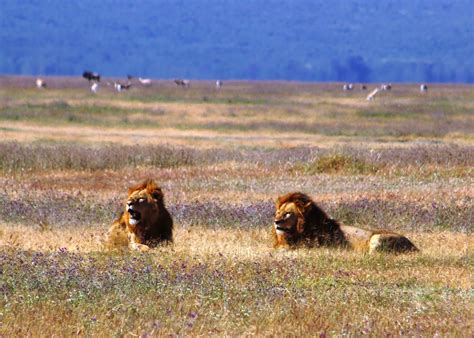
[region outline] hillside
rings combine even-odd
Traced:
[[[130,2],[109,0],[72,2],[27,0],[23,1],[5,0],[0,5],[0,74],[21,74],[72,75],[79,74],[85,69],[93,69],[110,76],[133,74],[159,78],[183,77],[209,79],[275,79],[313,81],[383,81],[474,82],[474,26],[472,22],[474,4],[471,0],[445,1],[361,1],[351,0],[323,1],[270,1],[200,0],[192,1],[142,0]]]

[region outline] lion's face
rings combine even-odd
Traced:
[[[150,194],[148,190],[146,189],[137,190],[130,193],[126,205],[126,210],[129,216],[129,224],[133,226],[137,226],[144,222],[144,220],[148,220],[156,216],[159,211],[159,206],[158,204],[161,193],[161,191],[158,193],[154,193]]]
[[[300,225],[299,219],[302,217],[301,213],[297,205],[292,202],[287,202],[289,203],[284,203],[277,208],[275,215],[274,224],[275,230],[277,235],[291,237],[295,235],[303,232],[303,228]]]

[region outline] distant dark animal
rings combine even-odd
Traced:
[[[392,85],[390,84],[382,84],[381,86],[381,90],[388,91],[392,89]]]
[[[361,87],[361,90],[367,90],[367,86],[365,85],[361,85],[360,89]]]
[[[125,90],[129,90],[132,85],[129,81],[127,84],[117,83],[119,82],[114,82],[114,86],[117,91],[120,92]]]
[[[185,88],[190,87],[190,81],[185,79],[176,79],[174,80],[175,84],[179,87],[181,87]]]
[[[423,93],[428,91],[428,86],[425,84],[421,84],[420,87],[420,91]]]
[[[42,88],[46,88],[47,86],[45,82],[40,78],[37,78],[35,82],[36,83],[36,87],[40,89]]]
[[[347,84],[344,84],[343,86],[343,90],[345,91],[349,91],[353,90],[353,84],[351,83]]]
[[[99,74],[95,72],[88,71],[84,71],[82,75],[82,76],[90,82],[91,81],[95,81],[100,82],[100,74]]]

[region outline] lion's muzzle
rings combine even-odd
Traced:
[[[284,219],[274,220],[274,225],[277,232],[284,233],[288,233],[292,230],[290,228],[286,227],[283,226],[285,222],[285,220]]]
[[[138,223],[140,221],[141,217],[141,213],[135,210],[133,205],[129,204],[127,204],[127,211],[129,214],[129,220],[130,224],[134,225]]]

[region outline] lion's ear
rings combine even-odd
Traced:
[[[303,215],[304,215],[311,210],[313,203],[312,201],[299,201],[295,203],[300,214]]]
[[[291,196],[291,192],[290,194],[287,194],[279,196],[276,201],[276,208],[277,210],[280,209],[283,204],[289,201],[289,197]]]
[[[135,187],[132,187],[128,188],[128,196],[130,196],[135,190],[136,192],[136,188]]]
[[[296,228],[297,232],[301,234],[302,233],[304,232],[304,222],[305,224],[304,218],[299,218],[297,221]]]
[[[277,210],[281,207],[282,203],[282,198],[280,197],[278,197],[275,204]]]
[[[148,192],[153,198],[154,199],[158,201],[162,201],[163,199],[163,193],[160,188],[156,187],[154,189],[148,190]]]

